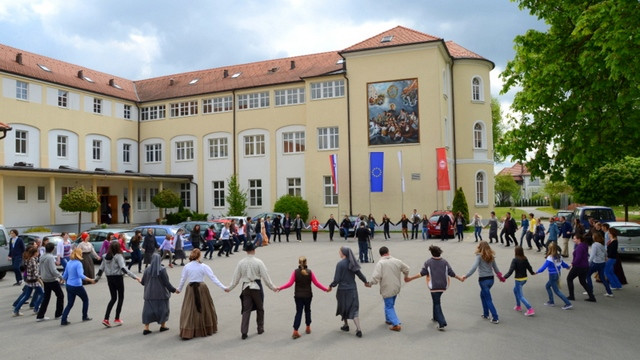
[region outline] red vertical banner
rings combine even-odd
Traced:
[[[446,150],[445,148],[436,148],[437,158],[437,184],[438,190],[451,190],[450,186]]]

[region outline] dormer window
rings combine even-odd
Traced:
[[[39,64],[37,65],[43,70],[47,72],[51,72],[51,70],[47,67],[45,65]]]
[[[380,42],[383,43],[391,42],[394,36],[392,35],[387,35],[382,38]]]
[[[230,77],[234,78],[238,78],[241,74],[241,72],[239,72],[234,74]]]
[[[200,79],[198,78],[196,78],[192,80],[189,82],[189,85],[193,85],[197,83]]]

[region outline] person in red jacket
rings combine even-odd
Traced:
[[[311,228],[311,229],[313,236],[313,241],[315,242],[317,239],[317,234],[320,227],[320,224],[316,217],[317,216],[313,216],[311,221],[309,222],[309,226],[306,228]]]

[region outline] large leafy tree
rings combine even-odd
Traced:
[[[170,189],[164,189],[157,193],[150,201],[157,207],[161,209],[173,208],[182,206],[183,204],[182,200],[179,195],[174,191]]]
[[[520,195],[521,187],[515,181],[512,176],[508,175],[496,175],[495,177],[494,188],[496,197],[499,204],[503,204],[507,202],[516,201],[520,199]]]
[[[81,220],[82,212],[94,212],[100,208],[100,203],[98,199],[98,195],[94,192],[87,190],[84,187],[80,186],[73,189],[68,193],[63,196],[59,204],[59,206],[62,210],[70,212],[78,212],[78,227],[77,234],[80,234]]]
[[[491,101],[492,130],[492,134],[494,154],[494,161],[499,163],[505,161],[505,156],[499,150],[495,145],[500,143],[503,136],[504,130],[504,125],[502,122],[502,112],[499,100],[495,97],[492,96]]]
[[[514,97],[512,109],[516,115],[511,117],[512,130],[507,132],[498,146],[501,153],[510,154],[516,160],[526,161],[528,168],[534,176],[551,175],[551,180],[565,179],[576,190],[585,189],[589,173],[607,163],[616,161],[627,155],[640,156],[640,55],[640,2],[632,0],[511,0],[519,3],[519,7],[549,24],[546,32],[532,30],[514,39],[516,54],[501,75],[504,80],[503,94],[513,88],[522,88]]]
[[[625,211],[625,221],[628,221],[628,207],[634,205],[640,205],[640,184],[637,179],[640,179],[640,157],[626,157],[618,162],[604,165],[591,173],[585,181],[585,188],[580,190],[575,193],[579,200],[583,202],[613,206],[624,205]]]

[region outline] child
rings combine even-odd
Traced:
[[[561,308],[564,310],[568,310],[572,308],[572,305],[565,295],[559,290],[558,286],[561,268],[569,268],[569,265],[566,264],[558,252],[555,244],[551,243],[547,251],[547,257],[545,262],[542,266],[536,273],[538,274],[544,272],[545,269],[548,269],[549,275],[549,279],[545,286],[550,301],[544,303],[547,306],[555,307],[552,290],[566,304]]]
[[[494,283],[494,271],[501,283],[505,281],[495,262],[495,253],[486,241],[480,241],[475,252],[476,258],[472,267],[462,279],[464,280],[469,277],[478,269],[479,277],[478,279],[481,290],[480,296],[483,309],[483,313],[482,318],[488,320],[490,311],[492,316],[491,323],[495,324],[499,324],[498,313],[492,301],[490,290]]]
[[[313,273],[307,267],[307,261],[306,257],[302,256],[299,259],[299,263],[298,268],[294,270],[288,282],[277,289],[279,291],[287,288],[295,284],[294,298],[296,306],[296,312],[294,320],[292,337],[294,340],[302,336],[297,332],[301,323],[303,309],[305,313],[306,335],[311,333],[310,325],[311,323],[311,311],[310,307],[312,298],[312,293],[311,282],[320,289],[326,292],[330,292],[330,289],[328,289],[318,281]]]
[[[450,284],[450,277],[454,277],[463,282],[463,277],[457,276],[447,261],[441,257],[442,251],[438,246],[431,245],[428,249],[433,256],[425,262],[420,272],[414,276],[405,278],[406,283],[423,276],[427,276],[426,281],[431,293],[433,304],[433,316],[432,320],[438,322],[436,329],[443,331],[447,324],[442,311],[440,299],[444,292]]]
[[[162,252],[162,258],[163,258],[168,255],[169,259],[169,267],[173,269],[172,258],[172,250],[174,247],[173,241],[173,237],[169,234],[167,234],[163,242],[160,247],[160,251]]]
[[[527,269],[533,276],[535,273],[532,269],[530,264],[524,253],[522,246],[515,246],[515,257],[512,261],[509,271],[504,276],[505,279],[509,278],[515,270],[515,285],[513,290],[516,300],[516,305],[514,308],[515,311],[521,311],[521,302],[527,309],[524,315],[527,316],[531,316],[535,314],[535,311],[523,295],[523,287],[527,281]]]

